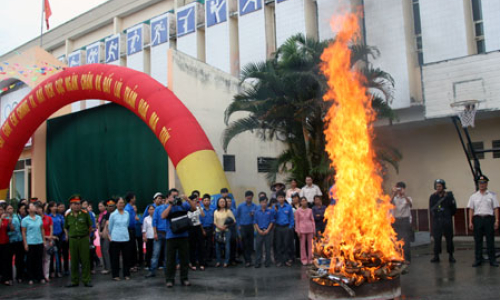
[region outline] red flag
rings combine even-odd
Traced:
[[[47,29],[48,31],[49,27],[49,18],[52,14],[49,2],[49,0],[44,0],[44,6],[45,18]]]

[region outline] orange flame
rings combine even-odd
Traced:
[[[338,273],[357,280],[360,275],[353,274],[346,269],[360,266],[367,253],[376,254],[369,259],[378,258],[387,265],[392,261],[403,261],[402,242],[398,241],[391,225],[393,221],[390,212],[391,208],[390,197],[383,192],[380,167],[375,160],[375,155],[372,145],[373,133],[372,124],[377,116],[371,105],[371,98],[364,84],[366,80],[362,74],[351,66],[351,50],[348,46],[360,38],[357,14],[347,14],[331,20],[332,30],[338,32],[335,41],[324,52],[321,58],[323,62],[321,68],[328,80],[329,91],[324,95],[324,101],[334,102],[326,116],[327,127],[325,131],[326,139],[326,150],[336,171],[335,183],[337,202],[334,207],[330,206],[324,216],[328,220],[323,240],[317,242],[316,249],[321,246],[331,259],[330,273]],[[371,275],[371,281],[376,281],[376,268],[365,268]]]

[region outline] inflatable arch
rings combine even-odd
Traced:
[[[190,192],[195,189],[212,194],[218,194],[221,188],[229,186],[220,162],[211,144],[203,130],[193,115],[171,91],[144,73],[123,67],[99,64],[93,64],[66,69],[52,76],[35,87],[16,107],[0,129],[0,199],[5,199],[13,171],[25,144],[41,124],[59,109],[73,102],[88,99],[100,99],[114,102],[129,109],[145,122],[161,142],[174,165],[184,190]]]

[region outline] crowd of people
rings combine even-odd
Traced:
[[[103,275],[110,274],[113,280],[131,280],[131,274],[144,267],[147,271],[146,278],[156,277],[156,271],[163,268],[167,287],[174,286],[176,270],[180,272],[180,285],[190,286],[188,271],[205,271],[207,267],[225,268],[242,264],[246,267],[270,267],[273,263],[278,267],[291,266],[298,258],[304,266],[312,263],[312,241],[314,236],[321,233],[325,227],[324,215],[326,207],[323,203],[322,192],[309,176],[304,188],[297,188],[297,180],[292,180],[290,188],[281,183],[273,184],[271,196],[261,191],[256,198],[251,190],[244,193],[244,202],[237,206],[234,198],[225,187],[215,196],[193,191],[189,197],[179,195],[179,191],[171,188],[166,195],[160,192],[154,194],[152,203],[148,204],[142,214],[138,213],[135,193],[129,193],[124,197],[117,197],[98,203],[98,211],[94,212],[92,204],[76,195],[69,199],[69,208],[63,203],[43,202],[36,198],[19,201],[16,212],[12,204],[0,201],[0,245],[1,283],[10,286],[15,282],[31,284],[48,282],[54,278],[70,276],[68,287],[77,287],[81,283],[87,287],[92,287],[91,277],[99,266]],[[100,245],[100,256],[95,245]]]
[[[221,189],[220,194],[213,196],[195,191],[188,197],[179,195],[179,191],[171,188],[166,195],[158,191],[142,213],[138,213],[135,193],[100,202],[95,214],[90,203],[77,196],[69,198],[69,209],[64,203],[48,202],[44,203],[36,198],[20,201],[16,207],[0,200],[0,272],[1,282],[8,286],[26,281],[31,285],[37,282],[44,284],[54,278],[71,275],[68,287],[78,287],[81,281],[85,287],[92,287],[91,276],[101,266],[101,275],[111,274],[113,281],[130,280],[132,274],[143,268],[147,270],[146,278],[156,277],[156,271],[163,268],[167,287],[173,287],[177,269],[180,274],[180,285],[189,286],[188,271],[205,271],[207,267],[224,268],[241,264],[245,267],[268,268],[274,263],[276,267],[291,267],[298,258],[303,265],[313,264],[313,238],[323,232],[326,226],[324,214],[327,208],[323,203],[323,194],[311,177],[307,177],[305,186],[298,189],[296,180],[292,180],[288,189],[281,183],[273,184],[270,197],[264,192],[260,192],[256,198],[252,191],[246,191],[242,202],[239,206],[226,188]],[[474,231],[475,257],[474,267],[480,266],[483,261],[482,248],[483,237],[486,237],[490,266],[497,266],[493,241],[494,232],[499,226],[499,204],[495,194],[487,189],[489,180],[483,175],[477,179],[479,190],[469,198],[469,228]],[[434,182],[435,192],[430,196],[429,204],[434,242],[434,256],[431,262],[438,263],[441,250],[441,238],[445,235],[450,264],[455,262],[453,240],[453,217],[457,209],[453,193],[446,190],[446,181],[439,179]],[[406,183],[398,182],[393,189],[392,197],[394,222],[393,227],[399,239],[404,241],[404,256],[408,265],[411,261],[412,221],[411,209],[414,201],[406,193]],[[100,246],[100,256],[96,248],[96,244]],[[334,198],[329,205],[336,204]]]

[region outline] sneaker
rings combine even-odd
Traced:
[[[435,256],[429,261],[432,263],[439,263],[440,261],[439,256]]]
[[[151,272],[150,272],[144,276],[146,277],[144,278],[149,278],[157,276],[153,273]]]
[[[259,268],[262,266],[259,264],[255,264],[254,268],[255,266],[255,268]]]
[[[482,262],[477,260],[472,264],[472,267],[477,267],[481,266]]]
[[[456,263],[456,259],[452,256],[454,255],[450,255],[449,258],[449,262],[452,263]]]
[[[252,264],[250,263],[246,263],[245,266],[245,268],[248,268],[252,266]]]

